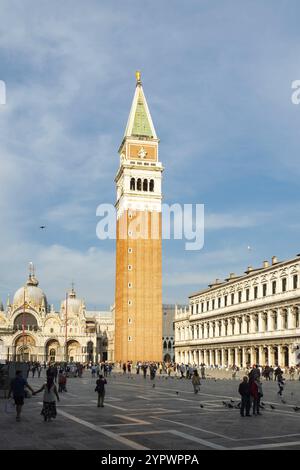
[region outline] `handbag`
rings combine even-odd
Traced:
[[[8,399],[5,403],[5,412],[9,414],[15,412],[15,405],[13,400],[12,399]]]

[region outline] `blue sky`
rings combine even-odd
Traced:
[[[230,272],[241,273],[250,264],[257,266],[274,255],[281,259],[291,258],[299,252],[299,202],[300,107],[291,103],[291,82],[300,78],[298,45],[300,39],[299,20],[300,6],[298,1],[212,0],[160,0],[60,1],[0,0],[0,77],[7,85],[7,105],[0,107],[0,164],[1,254],[0,297],[5,301],[25,280],[29,260],[36,264],[37,276],[50,301],[57,306],[73,278],[79,296],[84,297],[89,307],[107,307],[114,301],[115,242],[98,240],[96,236],[96,209],[99,203],[115,201],[114,177],[118,167],[118,149],[125,127],[135,87],[134,70],[141,69],[144,88],[156,130],[161,140],[160,157],[165,167],[163,189],[164,201],[170,203],[205,203],[205,246],[200,252],[185,251],[183,241],[163,242],[164,302],[169,303],[185,303],[189,294],[203,287],[216,278],[226,278]],[[48,226],[44,232],[38,228],[41,224]]]

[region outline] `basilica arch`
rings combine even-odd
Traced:
[[[46,362],[54,363],[59,361],[61,359],[60,356],[60,345],[58,340],[56,339],[51,339],[46,342],[45,347],[45,354]]]
[[[79,342],[73,339],[67,342],[67,353],[68,361],[73,362],[80,362],[82,359],[82,351],[81,346]]]
[[[26,331],[37,331],[38,329],[38,323],[36,318],[31,312],[27,312],[23,313],[23,312],[16,315],[14,320],[13,323],[14,329],[15,331],[19,330],[23,330],[23,326]]]
[[[34,361],[37,359],[36,348],[36,344],[35,339],[30,335],[26,334],[24,335],[20,335],[16,338],[14,342],[15,354],[16,361]]]

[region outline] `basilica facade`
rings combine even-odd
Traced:
[[[180,363],[202,364],[226,367],[235,365],[241,367],[254,364],[273,366],[277,364],[283,367],[295,366],[299,363],[298,354],[300,350],[300,255],[292,259],[279,262],[274,255],[271,263],[265,260],[260,268],[249,267],[242,276],[231,273],[227,279],[223,281],[217,280],[207,288],[191,295],[189,299],[189,306],[185,308],[177,308],[175,315],[175,360]]]
[[[27,281],[14,295],[12,301],[8,300],[6,308],[1,305],[0,310],[0,360],[52,362],[79,362],[83,363],[91,361],[96,362],[104,360],[113,361],[114,341],[114,319],[113,312],[90,311],[86,310],[85,302],[76,295],[74,288],[67,294],[65,299],[61,303],[60,311],[55,311],[54,307],[49,305],[44,291],[39,287],[39,283],[33,271],[31,271]]]

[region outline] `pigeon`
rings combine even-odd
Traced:
[[[224,401],[222,402],[225,407],[228,407],[228,404]]]
[[[260,405],[265,406],[265,403],[263,402],[260,403],[262,404]]]
[[[230,403],[228,403],[227,406],[229,408],[233,408],[233,405]]]
[[[300,410],[300,407],[295,406],[294,408],[293,406],[294,411],[296,412]]]
[[[273,410],[276,408],[271,404],[270,403],[270,408]]]
[[[177,390],[176,392],[177,396],[179,393]]]
[[[286,401],[282,399],[281,402],[284,404],[286,404]]]
[[[236,403],[232,400],[230,400],[231,403]]]
[[[204,408],[205,407],[201,404],[200,403],[200,408]]]
[[[40,229],[45,229],[46,227],[47,226],[44,225],[40,226]]]

